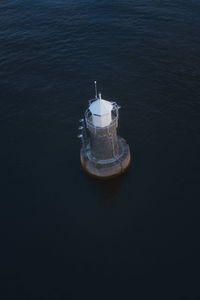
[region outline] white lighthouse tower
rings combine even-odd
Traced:
[[[95,99],[89,100],[89,106],[85,113],[85,118],[80,120],[81,124],[79,128],[82,133],[78,135],[82,140],[82,147],[80,153],[82,167],[86,172],[94,177],[101,179],[108,179],[124,173],[130,164],[130,150],[128,145],[125,140],[117,135],[117,131],[119,114],[119,107],[116,102],[112,102],[102,99],[101,94],[97,96],[96,83],[95,81],[95,86],[96,94]]]

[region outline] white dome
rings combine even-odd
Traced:
[[[89,107],[89,109],[92,114],[92,118],[94,126],[100,127],[104,127],[109,125],[111,123],[112,119],[112,114],[113,104],[108,101],[101,99],[101,94],[99,94],[99,98],[93,102],[92,103]]]
[[[90,110],[92,114],[100,116],[107,114],[110,114],[113,108],[113,105],[108,101],[101,99],[97,99],[96,101],[92,102],[93,103],[89,106],[89,110]]]

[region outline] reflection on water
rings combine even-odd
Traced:
[[[129,174],[128,170],[127,172],[120,176],[109,180],[99,180],[89,177],[88,178],[89,189],[97,195],[100,207],[103,208],[114,208],[116,204],[117,200],[120,196],[121,190],[122,185],[125,179]]]

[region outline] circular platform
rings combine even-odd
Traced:
[[[113,178],[122,174],[126,171],[130,164],[131,158],[129,146],[123,138],[119,137],[118,136],[118,140],[120,149],[120,153],[118,156],[108,160],[95,160],[95,158],[91,157],[90,150],[88,149],[81,149],[80,154],[81,164],[85,172],[89,175],[96,178],[101,179],[108,179]]]

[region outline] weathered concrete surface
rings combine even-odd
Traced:
[[[82,148],[80,152],[80,154],[81,164],[85,172],[91,176],[100,179],[109,179],[118,176],[122,174],[126,171],[130,164],[131,158],[129,146],[123,138],[119,137],[118,136],[118,141],[120,150],[120,154],[112,159],[113,160],[97,160],[93,158],[89,155],[87,151]]]
[[[89,135],[90,137],[90,143],[91,155],[97,159],[95,160],[104,160],[113,158],[113,156],[115,156],[119,155],[119,150],[117,133],[116,126],[116,121],[115,121],[108,127],[103,128],[97,127],[92,126],[94,125],[88,124]]]

